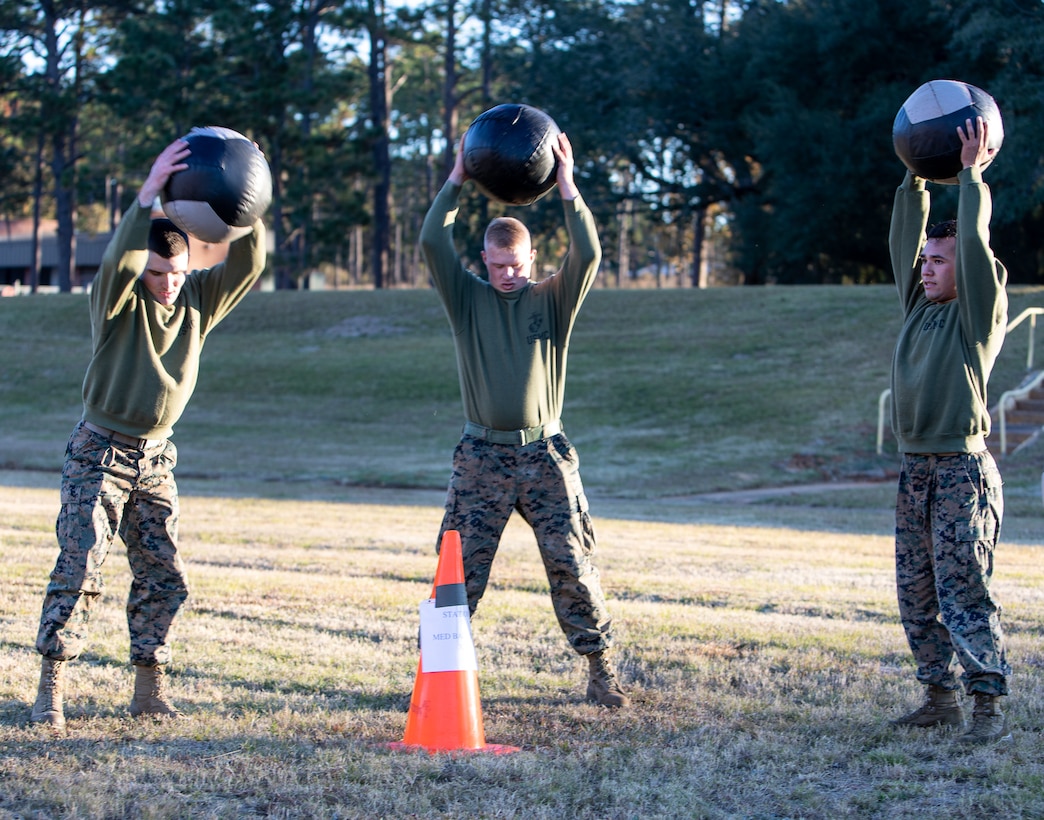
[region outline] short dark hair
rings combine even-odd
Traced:
[[[497,217],[490,222],[484,235],[484,244],[488,247],[493,247],[503,249],[514,248],[523,243],[531,242],[530,234],[524,223],[513,217]]]
[[[152,220],[148,240],[148,250],[165,259],[170,259],[188,251],[189,247],[187,234],[179,228],[170,219],[164,218]]]
[[[957,236],[957,224],[955,219],[950,219],[945,221],[937,223],[929,228],[926,235],[926,239],[952,238]]]

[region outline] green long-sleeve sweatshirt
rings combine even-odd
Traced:
[[[447,313],[454,337],[464,412],[468,420],[493,429],[512,430],[541,425],[560,418],[564,399],[568,344],[576,315],[596,276],[602,254],[592,216],[581,197],[563,203],[571,247],[558,273],[509,294],[500,293],[484,280],[464,268],[454,246],[453,233],[460,187],[447,181],[430,208],[421,231],[421,243],[431,273]]]
[[[977,452],[983,450],[990,426],[987,398],[987,382],[1004,340],[1007,320],[1006,270],[991,252],[989,226],[992,210],[992,199],[977,167],[960,171],[955,268],[957,298],[941,305],[927,299],[921,284],[918,259],[924,245],[931,201],[923,179],[908,174],[896,193],[889,239],[892,265],[905,320],[893,354],[891,382],[892,398],[892,427],[901,453]]]
[[[227,260],[209,269],[190,272],[174,305],[162,306],[151,296],[139,278],[148,263],[147,244],[151,218],[150,210],[135,202],[125,214],[107,248],[90,293],[93,353],[83,382],[84,420],[138,438],[166,438],[183,412],[196,386],[201,350],[209,332],[242,300],[264,270],[266,258],[264,225],[259,219],[251,233],[231,243]]]

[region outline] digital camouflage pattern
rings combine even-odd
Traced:
[[[133,578],[127,604],[132,664],[147,666],[163,665],[171,660],[170,634],[172,625],[188,594],[185,570],[177,549],[179,505],[173,471],[178,456],[175,444],[161,440],[145,451],[107,439],[78,424],[69,441],[62,478],[61,509],[55,528],[60,552],[46,591],[36,647],[47,659],[70,660],[80,655],[86,646],[92,608],[100,601],[104,588],[102,568],[117,533],[125,543]]]
[[[534,531],[549,583],[555,615],[571,646],[582,656],[606,648],[611,644],[611,624],[597,569],[593,563],[595,536],[580,475],[578,454],[563,433],[524,446],[496,444],[465,434],[455,449],[445,514],[438,541],[446,530],[457,530],[461,536],[463,560],[469,609],[473,614],[484,593],[501,535],[513,510],[517,510]]]
[[[896,567],[899,608],[907,638],[916,662],[918,681],[951,690],[958,687],[954,666],[960,662],[965,692],[1006,696],[1009,672],[1000,622],[1001,608],[989,591],[995,551],[1003,514],[1002,479],[989,451],[951,455],[926,455],[904,454],[897,498],[896,521]]]

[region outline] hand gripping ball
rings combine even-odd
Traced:
[[[502,104],[483,112],[470,125],[464,137],[463,160],[466,173],[489,198],[510,205],[529,205],[545,195],[556,183],[557,159],[554,155],[552,145],[561,130],[549,115],[537,108],[523,104]]]
[[[272,183],[270,169],[263,154],[251,140],[231,129],[214,126],[193,128],[184,138],[189,144],[191,154],[186,160],[188,168],[172,175],[161,193],[162,208],[168,218],[189,234],[205,242],[214,243],[233,240],[249,233],[252,226],[270,205],[272,197]]]
[[[957,80],[933,80],[918,87],[903,104],[895,118],[893,126],[893,142],[896,153],[913,174],[935,182],[954,184],[961,167],[961,143],[957,131],[958,126],[964,127],[967,120],[981,116],[988,125],[988,146],[999,151],[1004,137],[1001,114],[993,98],[986,92],[972,85]]]

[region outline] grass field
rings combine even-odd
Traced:
[[[916,703],[920,695],[896,611],[890,535],[896,456],[874,454],[877,394],[884,388],[898,320],[892,291],[883,287],[593,292],[574,337],[565,424],[582,455],[600,542],[599,562],[617,625],[619,667],[635,707],[615,714],[583,704],[584,670],[556,628],[531,533],[515,520],[509,525],[489,593],[474,621],[487,741],[521,747],[515,755],[434,755],[398,752],[416,669],[417,604],[430,593],[442,491],[461,420],[451,342],[435,296],[427,292],[253,294],[207,344],[200,388],[178,430],[183,544],[194,592],[176,639],[172,689],[191,720],[172,724],[126,718],[131,682],[123,604],[129,580],[125,558],[115,549],[89,652],[71,667],[67,734],[56,738],[26,724],[39,666],[32,647],[44,584],[55,557],[53,530],[62,450],[75,418],[90,339],[82,296],[0,300],[0,561],[0,818],[420,817],[629,818],[1044,817],[1044,648],[1044,507],[1039,493],[1044,447],[1001,461],[1009,504],[995,578],[1015,670],[1008,707],[1016,735],[1010,747],[963,750],[946,731],[896,732],[887,720]],[[1022,379],[1025,336],[1009,340],[993,382],[995,395]],[[1012,293],[1013,313],[1044,300],[1039,290]]]

